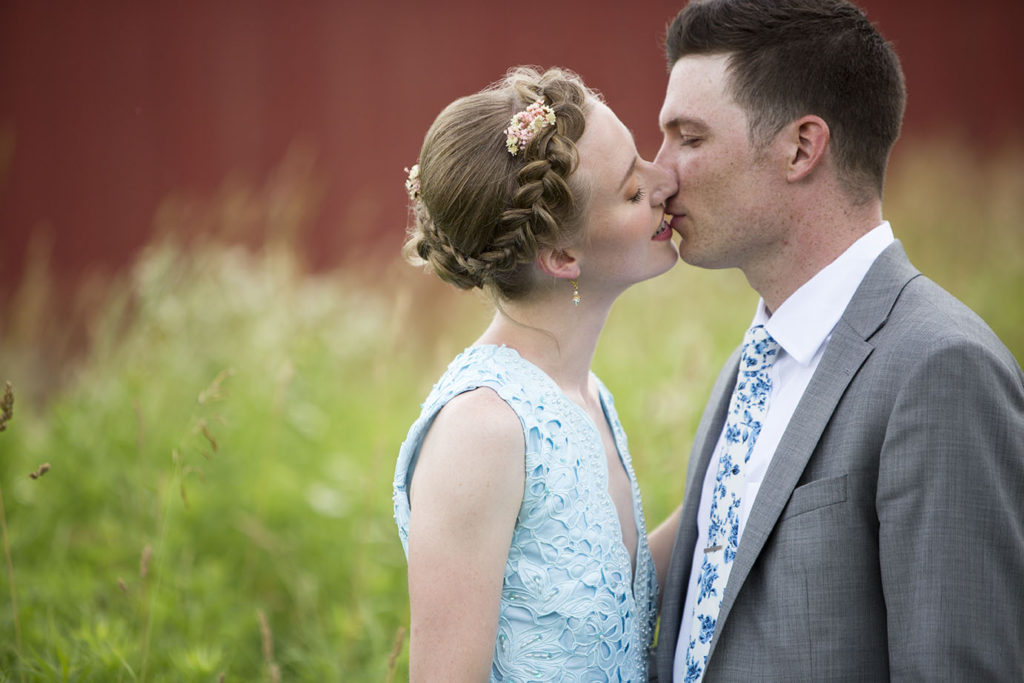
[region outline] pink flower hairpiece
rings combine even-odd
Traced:
[[[405,182],[405,187],[411,201],[415,202],[419,200],[420,190],[419,171],[420,169],[419,164],[415,164],[410,168],[403,169],[407,172],[408,176]]]
[[[510,124],[506,131],[506,147],[511,155],[516,156],[520,150],[524,150],[531,139],[544,128],[555,124],[556,118],[553,109],[542,100],[538,99],[524,110],[514,115],[511,119]]]

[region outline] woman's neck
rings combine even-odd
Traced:
[[[524,358],[538,367],[551,377],[568,397],[585,403],[590,400],[589,379],[591,364],[598,340],[611,307],[611,301],[604,303],[586,298],[576,307],[571,302],[571,296],[567,291],[564,296],[554,296],[522,302],[502,302],[492,321],[477,343],[503,345],[513,348]]]

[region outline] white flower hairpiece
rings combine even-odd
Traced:
[[[532,138],[544,128],[555,124],[556,118],[553,109],[542,100],[538,99],[524,110],[514,115],[511,119],[510,124],[506,131],[506,146],[510,154],[516,156],[520,150],[524,149]]]
[[[410,168],[403,169],[407,172],[408,176],[405,182],[405,187],[411,201],[415,202],[419,200],[420,190],[419,171],[420,169],[419,164],[415,164]]]

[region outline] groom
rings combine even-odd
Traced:
[[[656,162],[678,175],[679,191],[667,204],[685,262],[707,268],[738,267],[761,297],[746,341],[721,371],[694,439],[681,518],[662,602],[660,634],[654,660],[659,681],[1024,680],[1024,377],[1017,362],[981,319],[913,267],[882,214],[881,197],[887,158],[900,130],[905,98],[902,72],[894,51],[857,8],[842,0],[709,0],[691,2],[672,22],[666,39],[670,78],[659,121],[665,138]]]

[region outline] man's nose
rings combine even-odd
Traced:
[[[653,163],[661,168],[668,169],[669,167],[667,156],[667,141],[663,141],[654,159]]]
[[[664,164],[658,165],[656,156],[656,161],[651,164],[651,168],[652,180],[651,205],[656,206],[665,203],[668,199],[676,194],[678,189],[678,184],[676,175],[673,169],[666,167]],[[659,150],[659,158],[662,154]]]

